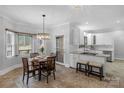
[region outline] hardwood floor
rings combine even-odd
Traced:
[[[100,81],[98,77],[92,76],[89,77],[85,76],[85,74],[81,72],[77,73],[76,74],[75,69],[69,68],[63,67],[65,66],[57,65],[56,74],[56,79],[55,81],[52,75],[49,79],[49,83],[47,85],[46,80],[47,79],[42,77],[42,80],[40,81],[38,81],[38,78],[30,78],[29,80],[29,84],[27,87],[26,82],[24,84],[22,81],[22,68],[18,68],[2,76],[0,76],[0,87],[3,88],[28,88],[26,87],[33,88],[96,88],[103,87],[101,88],[107,87],[105,88],[112,87],[116,87],[116,88],[120,87],[124,87],[124,72],[123,74],[124,68],[124,62],[120,61],[116,61],[112,63],[107,63],[108,65],[108,71],[109,73],[105,79],[106,80]]]

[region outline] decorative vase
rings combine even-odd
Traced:
[[[40,55],[42,56],[46,55],[44,53],[44,48],[43,45],[40,49]]]

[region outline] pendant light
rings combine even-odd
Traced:
[[[49,33],[45,33],[45,22],[44,17],[45,19],[46,15],[42,15],[43,19],[43,33],[38,33],[37,38],[43,40],[48,40],[50,37]]]

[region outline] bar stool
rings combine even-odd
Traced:
[[[103,77],[103,64],[96,62],[89,62],[88,67],[88,76],[90,76],[90,74],[97,76],[100,78],[101,81]],[[98,71],[95,70],[96,68],[97,70]]]
[[[76,65],[76,72],[81,71],[81,72],[85,72],[85,75],[87,75],[88,67],[88,61],[78,61]]]

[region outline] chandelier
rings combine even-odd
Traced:
[[[50,38],[49,33],[45,33],[45,29],[44,31],[45,26],[45,22],[44,17],[45,19],[46,15],[42,15],[43,19],[43,33],[38,33],[37,36],[38,39],[48,40]]]

